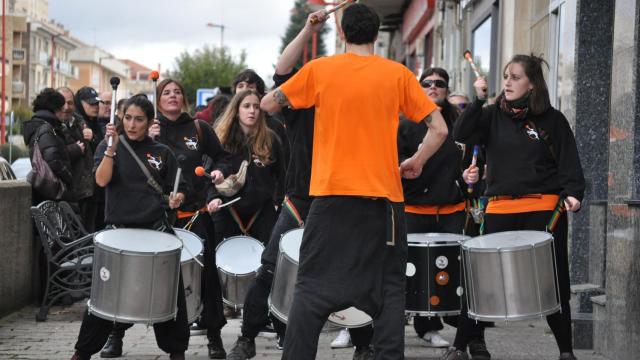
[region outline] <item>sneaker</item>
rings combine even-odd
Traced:
[[[566,353],[561,353],[559,359],[560,360],[578,360],[572,352],[568,352]]]
[[[356,347],[354,351],[353,360],[373,360],[374,358],[374,351],[371,347],[367,346],[368,347],[359,347],[361,348]]]
[[[428,332],[423,335],[422,338],[425,342],[423,345],[429,347],[441,348],[444,347],[449,347],[450,343],[443,339],[440,335],[438,331],[431,331],[433,332]]]
[[[352,346],[352,345],[349,332],[347,328],[342,328],[344,329],[341,329],[337,337],[331,342],[330,346],[332,349],[339,348],[347,348]]]
[[[226,355],[227,355],[223,346],[222,340],[219,332],[213,335],[209,335],[207,348],[208,346],[208,355],[209,359],[226,359]]]
[[[201,326],[198,322],[194,322],[190,327],[190,336],[195,336],[204,335],[207,333],[207,329]]]
[[[122,351],[123,343],[122,338],[116,332],[112,332],[109,336],[107,342],[103,348],[100,354],[100,358],[117,358],[122,356]]]
[[[236,342],[231,350],[228,354],[226,358],[228,360],[245,360],[253,358],[256,354],[255,347],[255,342],[243,336],[239,336]]]
[[[440,359],[441,360],[469,360],[469,358],[466,352],[461,351],[453,347],[450,347],[446,352]]]
[[[470,341],[468,345],[469,349],[469,353],[471,354],[471,360],[491,360],[491,354],[487,351],[485,340],[482,338],[475,338]]]

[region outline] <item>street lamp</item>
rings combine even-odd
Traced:
[[[224,32],[225,26],[221,24],[215,24],[210,22],[205,25],[208,27],[215,28],[219,28],[221,32],[220,35],[220,46],[221,50],[224,46],[223,44]]]

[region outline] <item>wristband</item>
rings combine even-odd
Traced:
[[[105,156],[109,158],[113,158],[112,159],[115,157],[116,153],[115,151],[111,156],[111,154],[107,154],[109,153],[105,150],[104,155]]]

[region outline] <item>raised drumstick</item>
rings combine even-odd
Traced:
[[[480,78],[482,76],[481,75],[472,57],[472,53],[468,50],[466,50],[463,54],[464,58],[467,60],[475,74],[476,78]],[[483,90],[485,91],[488,89],[484,88]]]
[[[150,76],[150,77],[153,82],[154,99],[153,103],[154,107],[154,114],[157,119],[157,82],[160,76],[159,72],[154,70],[155,71],[151,71]]]
[[[327,11],[326,14],[327,16],[336,11],[342,8],[351,3],[353,3],[357,1],[358,0],[346,0],[341,3],[337,5],[333,8]],[[318,18],[314,16],[310,19],[311,23],[311,24],[315,24],[319,22]]]

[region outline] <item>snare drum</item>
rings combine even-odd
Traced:
[[[268,300],[270,311],[276,318],[285,323],[288,323],[288,316],[292,303],[295,284],[297,279],[297,275],[299,262],[299,252],[302,240],[303,233],[303,229],[294,229],[285,233],[281,238],[279,246],[279,252],[272,287]],[[362,327],[368,325],[372,322],[372,318],[365,313],[354,307],[349,307],[351,308],[330,314],[327,322],[331,325],[351,328]]]
[[[554,241],[551,234],[538,231],[507,231],[476,237],[462,244],[462,248],[469,313],[470,318],[486,321],[511,321],[531,319],[555,313],[560,309],[560,299],[556,271]]]
[[[261,265],[261,257],[264,247],[262,243],[252,237],[246,236],[235,236],[226,239],[217,246],[216,251],[216,260],[218,272],[222,289],[223,302],[238,309],[243,307],[246,294],[251,283],[256,277],[257,271]]]
[[[461,307],[461,297],[463,293],[461,278],[460,243],[471,237],[458,234],[440,233],[416,233],[407,235],[408,245],[408,256],[406,274],[406,313],[424,316],[438,316],[459,315]]]
[[[177,303],[180,268],[180,255],[182,244],[178,238],[170,234],[151,230],[125,228],[100,231],[94,235],[95,248],[94,253],[93,279],[88,307],[90,313],[104,319],[116,322],[152,324],[174,319],[177,312]]]
[[[201,288],[202,268],[195,259],[202,263],[203,259],[203,244],[202,239],[195,234],[187,230],[179,228],[174,228],[175,233],[182,242],[183,246],[181,253],[181,269],[182,273],[186,304],[188,321],[190,324],[196,321],[202,310]]]

